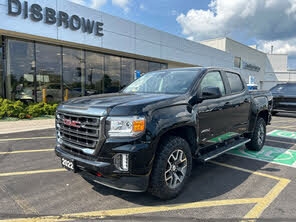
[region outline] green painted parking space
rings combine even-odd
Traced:
[[[280,137],[294,139],[296,139],[296,132],[287,131],[275,130],[271,132],[266,135],[278,137]]]
[[[229,151],[228,154],[234,155],[247,158],[258,160],[262,161],[276,164],[283,165],[296,168],[296,151],[294,150],[290,150],[274,147],[268,146],[264,146],[262,150],[258,152],[254,151],[250,151],[243,147]]]

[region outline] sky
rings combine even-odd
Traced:
[[[289,54],[289,60],[288,65],[290,69],[296,69],[296,0],[70,0],[73,2],[97,9],[110,14],[163,31],[194,41],[199,41],[226,36],[247,45],[256,45],[259,50],[269,53],[272,45],[274,48],[274,53]]]

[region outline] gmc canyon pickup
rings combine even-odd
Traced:
[[[61,158],[62,166],[98,183],[120,190],[136,192],[148,192],[162,199],[168,199],[176,197],[183,189],[191,173],[192,167],[192,159],[196,159],[201,162],[205,162],[235,148],[245,145],[248,149],[257,151],[261,150],[264,144],[266,135],[266,126],[271,120],[272,96],[270,92],[264,91],[249,92],[245,83],[239,74],[234,71],[220,68],[184,68],[151,72],[138,79],[118,93],[97,95],[72,99],[63,103],[58,107],[56,115],[56,131],[57,137],[56,154]]]

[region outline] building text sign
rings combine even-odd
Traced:
[[[25,19],[30,19],[35,22],[39,22],[43,21],[49,25],[56,25],[60,27],[69,28],[74,31],[82,30],[85,34],[86,33],[92,34],[93,33],[97,36],[103,36],[103,23],[96,21],[84,18],[77,15],[70,15],[65,12],[61,11],[56,11],[55,9],[47,7],[43,8],[38,4],[29,5],[27,1],[22,2],[21,4],[20,0],[8,0],[8,15],[13,16],[21,16]]]

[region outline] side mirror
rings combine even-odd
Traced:
[[[219,88],[217,87],[207,87],[203,89],[202,92],[202,98],[203,100],[210,99],[216,99],[222,97],[222,94]]]

